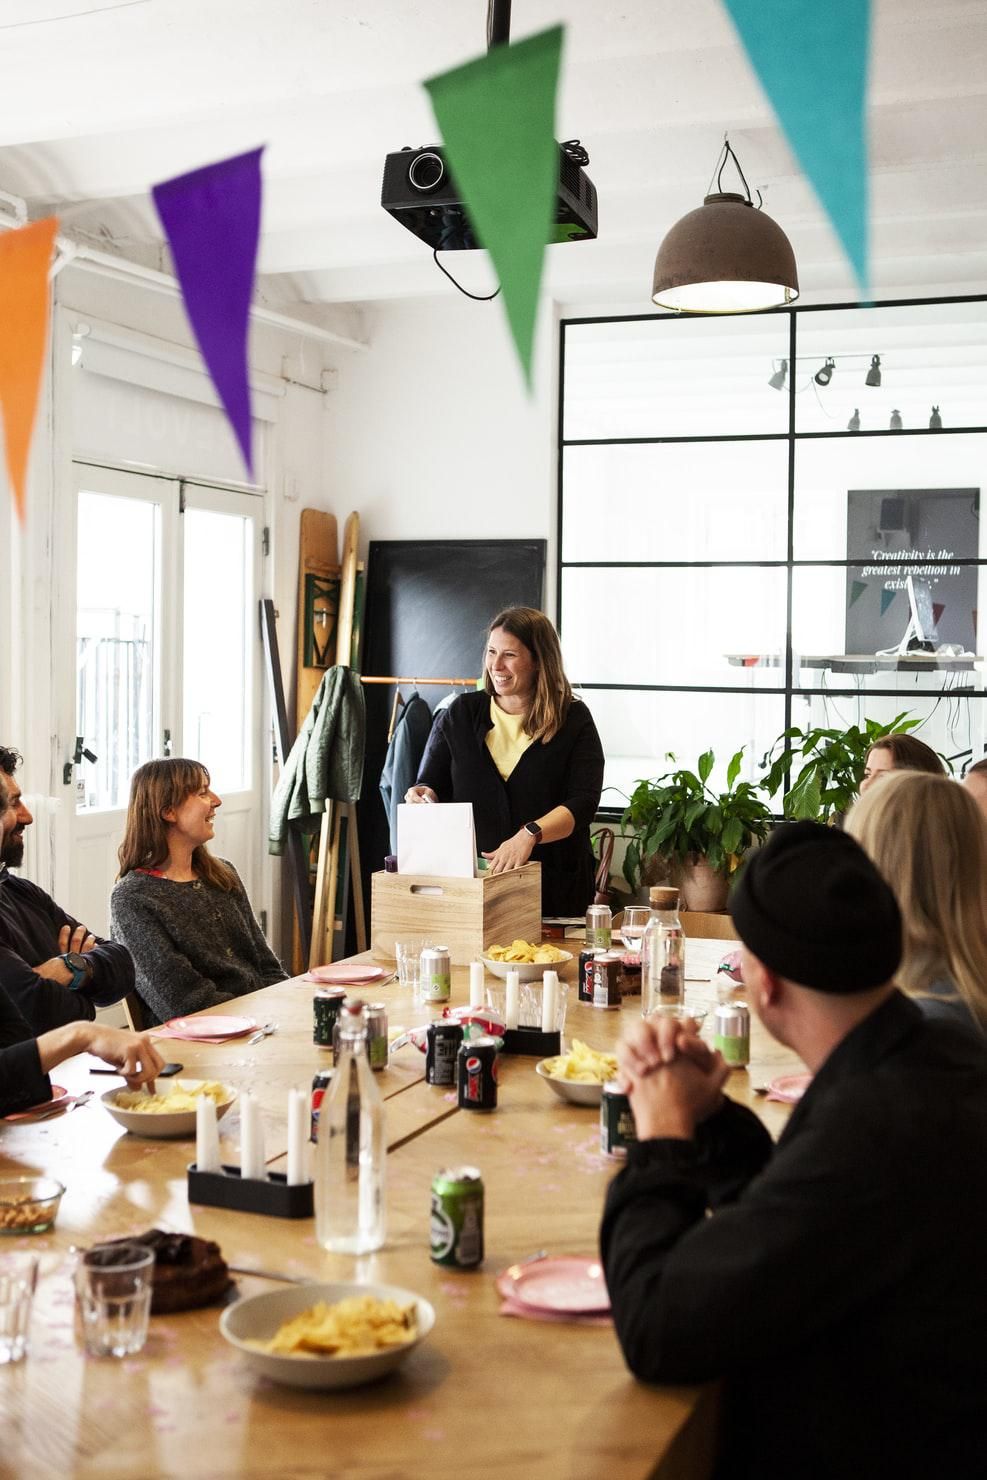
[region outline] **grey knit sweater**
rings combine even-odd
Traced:
[[[268,945],[255,918],[239,876],[233,891],[225,891],[204,881],[179,882],[133,870],[116,884],[111,895],[111,936],[127,945],[136,967],[136,990],[144,1006],[145,1026],[154,1026],[172,1017],[196,1012],[284,979],[287,974]]]

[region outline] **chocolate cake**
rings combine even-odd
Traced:
[[[165,1314],[206,1306],[218,1300],[232,1284],[227,1266],[216,1243],[198,1237],[153,1229],[143,1235],[109,1241],[100,1246],[107,1253],[107,1262],[111,1262],[115,1244],[135,1243],[154,1249],[155,1257],[151,1314]]]

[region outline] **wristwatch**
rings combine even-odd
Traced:
[[[540,825],[534,821],[529,821],[523,825],[523,830],[527,831],[532,837],[536,844],[541,841],[543,831]]]
[[[69,986],[71,990],[77,991],[90,981],[92,974],[92,965],[87,956],[79,952],[72,952],[62,953],[60,958],[73,975]]]

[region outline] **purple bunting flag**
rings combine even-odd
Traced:
[[[201,352],[252,477],[252,425],[247,350],[250,308],[253,294],[260,225],[262,148],[221,161],[153,186],[152,194],[169,243],[188,316]]]

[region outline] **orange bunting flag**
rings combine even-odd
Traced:
[[[23,524],[25,518],[27,466],[44,363],[49,314],[48,274],[58,222],[56,218],[47,218],[0,235],[0,409],[3,417],[6,463],[18,516]]]

